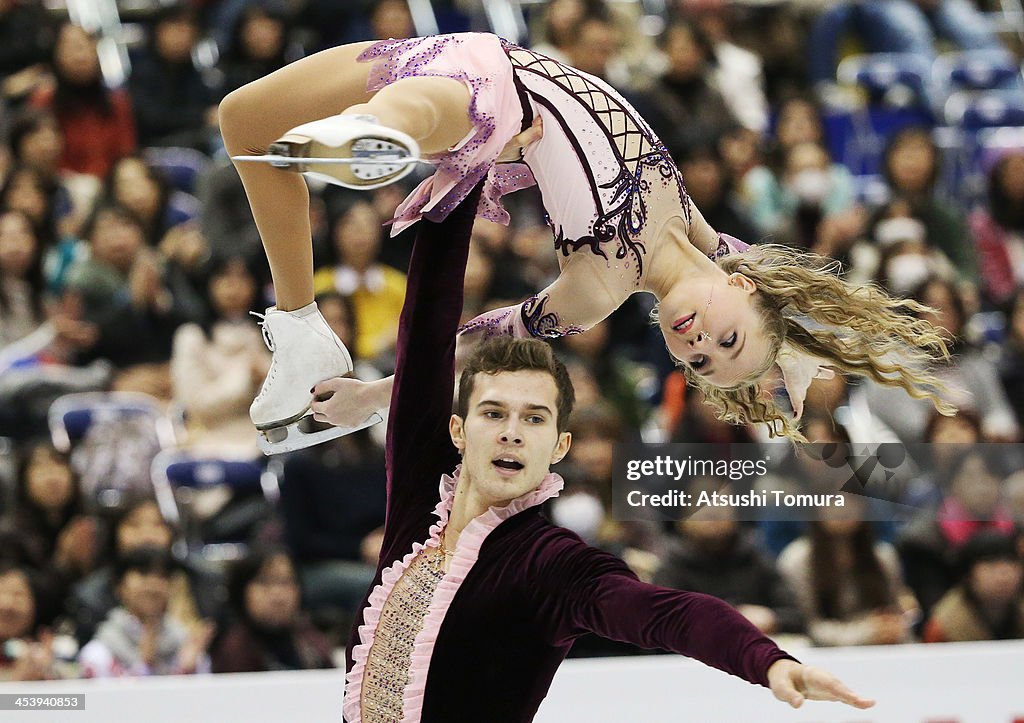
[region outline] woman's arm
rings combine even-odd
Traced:
[[[558,277],[549,286],[520,304],[496,309],[477,316],[459,328],[459,359],[474,344],[494,336],[511,336],[519,338],[556,338],[583,332],[600,322],[618,308],[636,289],[632,274],[628,269],[624,275],[614,268],[610,268],[604,259],[585,250],[574,251],[564,264]]]

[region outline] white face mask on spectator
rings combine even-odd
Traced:
[[[895,295],[906,295],[930,277],[933,273],[933,265],[929,257],[923,254],[912,253],[896,256],[889,260],[885,268],[885,276],[888,281],[888,287]]]
[[[789,189],[799,200],[803,205],[820,205],[830,193],[832,184],[830,175],[827,170],[810,168],[798,172],[790,178],[787,185]]]
[[[927,233],[926,228],[922,222],[914,218],[904,217],[897,217],[883,220],[876,224],[873,235],[877,243],[883,247],[887,247],[899,242],[908,241],[924,243]]]
[[[554,500],[551,512],[551,518],[553,522],[574,532],[587,541],[595,540],[605,516],[603,504],[597,497],[589,493],[576,493]]]

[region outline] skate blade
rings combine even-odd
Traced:
[[[294,157],[277,154],[262,154],[264,155],[238,156],[230,156],[233,161],[268,163],[273,166],[285,168],[297,163],[317,165],[341,164],[346,165],[389,165],[419,163],[421,159],[409,156],[380,157],[372,158],[334,158],[312,157]]]
[[[304,449],[347,435],[382,422],[384,418],[375,411],[362,423],[353,427],[338,427],[325,423],[315,421],[311,415],[304,416],[299,420],[283,426],[259,431],[258,440],[261,451],[268,456]]]

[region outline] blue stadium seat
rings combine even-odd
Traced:
[[[177,432],[172,421],[166,415],[159,401],[146,394],[134,392],[87,392],[64,395],[53,402],[49,410],[48,421],[53,443],[56,448],[65,452],[70,451],[76,442],[84,438],[93,424],[101,420],[143,418],[151,421],[156,435],[163,446],[173,446],[176,442]]]
[[[1020,130],[1024,123],[1024,90],[995,90],[983,92],[963,91],[952,94],[945,105],[946,134],[950,137],[946,144],[955,165],[946,186],[955,192],[964,207],[969,207],[984,196],[986,184],[985,173],[989,160],[1003,148],[1020,147],[1024,136]]]
[[[170,184],[172,188],[189,194],[194,193],[198,176],[211,163],[211,159],[204,154],[194,149],[185,147],[151,147],[143,150],[142,154],[147,163],[161,172]]]
[[[1024,126],[1024,91],[1016,90],[993,90],[980,93],[960,92],[952,94],[946,103],[945,110],[945,117],[947,125],[958,127],[969,133],[975,133],[984,129],[1001,127]]]
[[[215,542],[203,539],[200,529],[200,516],[195,509],[195,501],[202,492],[217,488],[232,495],[246,495],[254,492],[270,503],[275,503],[279,496],[280,460],[271,460],[265,467],[261,461],[248,458],[221,457],[210,453],[180,449],[166,449],[156,456],[151,467],[153,487],[163,515],[170,522],[182,527],[188,549],[186,554],[199,554],[207,563],[218,564],[243,556],[248,548],[241,540]],[[248,514],[244,509],[242,515]]]
[[[875,53],[849,56],[840,63],[837,70],[837,78],[842,85],[862,87],[873,96],[884,96],[900,86],[913,92],[912,105],[924,105],[926,101],[926,87],[931,78],[932,68],[929,60],[913,53]]]
[[[934,62],[933,75],[935,83],[951,92],[959,90],[972,90],[977,91],[997,89],[1011,83],[1021,72],[1019,61],[1009,50],[974,50],[941,54]]]

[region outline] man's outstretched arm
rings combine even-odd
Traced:
[[[869,708],[874,702],[858,696],[827,671],[802,664],[776,645],[730,605],[719,599],[705,594],[675,590],[641,582],[620,559],[581,543],[568,541],[557,545],[561,550],[548,549],[551,556],[543,576],[547,581],[544,604],[556,620],[557,634],[572,638],[587,630],[604,637],[650,649],[664,649],[696,659],[710,666],[770,689],[778,699],[798,708],[805,699],[842,701],[858,708]]]

